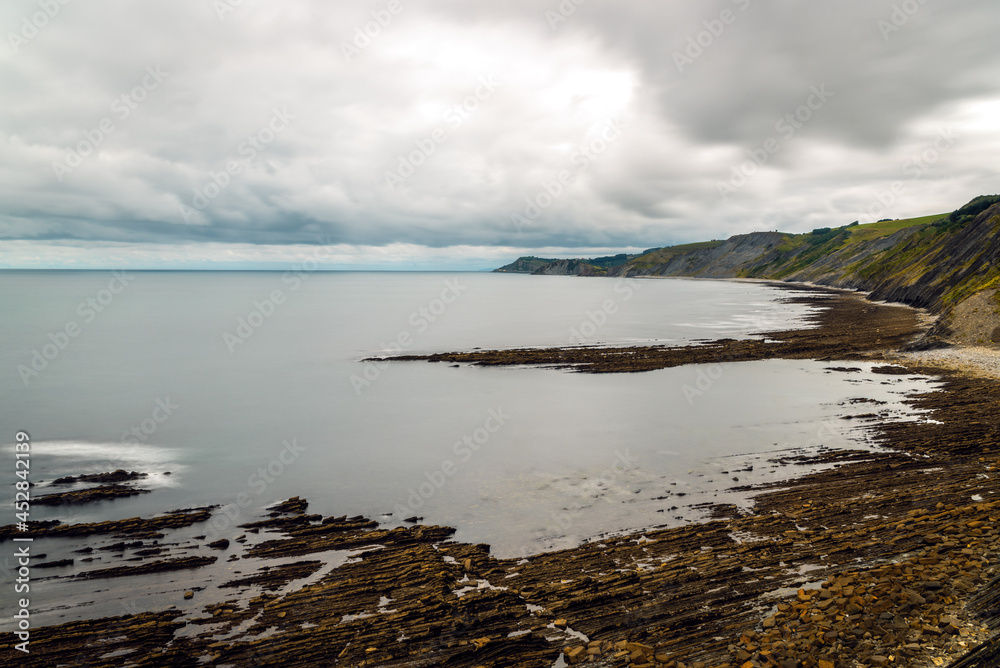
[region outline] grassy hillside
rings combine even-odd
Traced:
[[[914,218],[882,221],[863,225],[858,225],[851,228],[851,241],[855,242],[868,240],[889,235],[898,231],[903,228],[929,224],[946,217],[947,213],[933,215]]]
[[[1000,196],[983,196],[975,199],[947,216],[922,226],[905,241],[876,255],[852,269],[876,290],[880,290],[923,306],[949,308],[980,291],[997,287],[1000,277]]]
[[[626,276],[746,277],[775,280],[810,281],[825,285],[870,291],[875,298],[903,302],[944,314],[979,292],[1000,288],[1000,195],[980,196],[949,214],[936,214],[900,220],[887,220],[865,225],[854,223],[836,228],[820,228],[805,234],[758,232],[735,236],[723,241],[711,241],[652,249],[637,256],[615,255],[607,263],[593,264],[595,260],[557,261],[546,264],[538,258],[523,258],[502,270],[515,266],[533,267],[533,273]]]

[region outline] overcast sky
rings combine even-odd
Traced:
[[[333,268],[490,269],[522,255],[584,256],[718,238],[756,230],[807,231],[817,227],[950,211],[978,194],[1000,192],[1000,4],[993,0],[843,0],[832,2],[761,0],[599,2],[595,0],[389,0],[337,2],[314,0],[176,0],[153,2],[98,0],[4,0],[0,7],[0,267],[283,267],[312,257]]]

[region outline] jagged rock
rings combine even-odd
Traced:
[[[0,526],[0,543],[13,537],[84,536],[110,533],[136,535],[143,534],[152,534],[162,529],[184,527],[211,519],[211,508],[195,508],[197,509],[178,510],[156,517],[145,519],[136,517],[127,519],[84,524],[64,524],[57,520],[37,521],[28,522],[28,530],[24,532],[18,531],[14,525]]]
[[[575,665],[583,661],[586,657],[586,649],[582,646],[575,646],[564,650],[564,654],[566,662],[571,665]]]
[[[54,493],[33,498],[32,504],[42,506],[52,506],[89,503],[98,501],[115,499],[150,493],[150,490],[115,484],[111,484],[86,489]]]
[[[148,474],[135,471],[130,472],[123,469],[119,469],[112,472],[93,474],[85,474],[77,476],[69,476],[56,479],[50,484],[57,485],[71,484],[87,482],[92,483],[119,483],[132,481],[143,478],[148,477]]]
[[[942,349],[952,347],[952,344],[940,337],[935,335],[926,335],[912,342],[905,344],[899,349],[904,352],[919,352]]]
[[[310,561],[304,561],[277,567],[264,567],[259,573],[220,584],[219,588],[232,588],[253,585],[258,586],[267,591],[274,591],[286,585],[290,581],[307,577],[321,568],[323,564],[319,561],[314,560]]]
[[[273,505],[268,508],[270,517],[276,517],[283,514],[301,514],[305,512],[308,506],[308,502],[298,496],[294,496],[282,502]]]
[[[119,577],[197,568],[214,563],[218,559],[215,557],[185,557],[181,558],[152,562],[138,566],[124,567],[116,567],[79,573],[75,577],[79,579],[95,579]]]

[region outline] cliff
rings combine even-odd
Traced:
[[[531,273],[545,275],[579,275],[583,276],[606,275],[609,270],[622,266],[641,255],[620,253],[616,255],[587,259],[548,259],[531,256],[524,256],[514,262],[499,268],[493,271],[508,273]]]
[[[951,327],[956,313],[972,314],[968,299],[978,295],[974,312],[981,312],[980,303],[994,304],[988,315],[1000,315],[1000,303],[995,299],[1000,280],[1000,196],[979,196],[952,213],[904,220],[887,220],[865,225],[853,224],[837,228],[821,228],[807,234],[759,232],[734,236],[729,239],[654,249],[616,264],[600,267],[587,260],[552,260],[533,269],[535,274],[732,278],[736,277],[805,282],[870,292],[873,299],[900,302],[944,315],[934,332],[937,336],[955,334]],[[1000,327],[987,338],[1000,343]],[[969,343],[991,343],[982,336]]]

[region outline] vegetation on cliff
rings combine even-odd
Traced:
[[[1000,195],[980,196],[951,213],[900,220],[886,220],[864,225],[856,222],[836,228],[821,228],[805,234],[758,232],[734,236],[724,241],[713,241],[652,249],[618,264],[599,266],[592,260],[555,260],[532,269],[532,273],[625,276],[664,276],[718,278],[750,278],[805,282],[871,292],[873,298],[900,302],[947,315],[966,300],[986,290],[995,291],[1000,285]],[[946,319],[939,333],[947,333]]]

